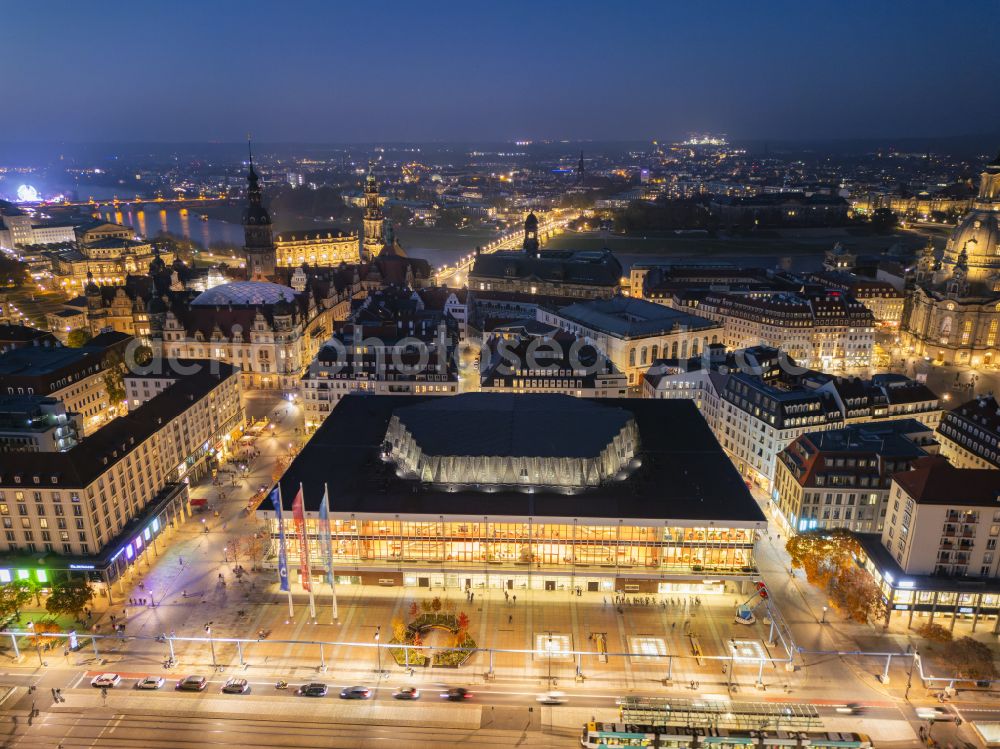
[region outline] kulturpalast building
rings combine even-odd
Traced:
[[[937,264],[929,247],[918,259],[916,281],[909,312],[904,325],[903,344],[910,354],[929,357],[937,363],[967,365],[996,364],[1000,326],[1000,154],[985,167],[981,175],[979,192],[971,210],[958,225],[947,242],[941,261]]]
[[[426,396],[346,395],[295,459],[273,492],[280,492],[289,571],[299,568],[300,545],[291,509],[296,492],[303,489],[310,568],[317,582],[324,579],[326,533],[337,583],[474,588],[721,593],[749,580],[755,570],[754,549],[757,534],[767,526],[764,515],[691,401],[635,399],[586,399],[554,394],[467,393],[445,398]],[[277,545],[279,525],[272,503],[266,501],[257,512]],[[319,517],[325,491],[329,493],[329,520]]]

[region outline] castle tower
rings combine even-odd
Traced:
[[[524,226],[524,232],[523,249],[526,254],[537,257],[539,252],[540,245],[538,237],[538,220],[534,213],[530,212],[525,221]]]
[[[262,190],[252,162],[252,151],[250,151],[249,168],[247,176],[247,206],[243,219],[245,243],[244,250],[246,257],[246,279],[251,280],[267,280],[274,276],[276,267],[276,248],[274,243],[271,219],[263,204]],[[248,150],[250,145],[248,140]]]
[[[365,206],[363,218],[363,231],[360,241],[359,255],[361,262],[369,262],[378,256],[385,244],[384,237],[384,219],[381,208],[377,183],[373,171],[373,165],[370,161],[364,191]]]

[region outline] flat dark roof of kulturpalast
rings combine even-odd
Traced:
[[[500,393],[473,393],[471,397],[437,398],[395,409],[395,414],[426,455],[439,456],[491,457],[596,458],[626,426],[632,415],[626,410],[567,396],[552,397],[545,395],[522,398]]]
[[[626,479],[568,494],[553,490],[537,490],[532,493],[506,489],[493,492],[461,489],[452,493],[395,475],[395,465],[380,458],[389,421],[395,412],[436,397],[352,394],[345,396],[291,464],[280,481],[284,510],[289,511],[301,482],[307,511],[318,511],[326,484],[329,488],[331,510],[336,513],[516,516],[606,518],[766,522],[761,510],[691,400],[647,399],[578,399],[560,395],[488,394],[502,398],[520,399],[519,411],[564,399],[585,409],[598,404],[623,411],[634,417],[638,429],[640,466]],[[478,420],[483,430],[490,429],[489,415],[478,416],[470,405],[469,421]],[[474,404],[476,393],[447,397],[451,403],[465,399]],[[545,431],[546,423],[541,417],[534,428]],[[271,511],[270,501],[263,503],[261,511]]]

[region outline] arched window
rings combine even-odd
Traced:
[[[634,348],[629,351],[629,366],[634,367],[636,363],[636,352]]]
[[[647,347],[643,346],[641,350],[641,361],[642,365],[648,364],[648,351]]]
[[[678,355],[678,344],[675,340],[671,346],[671,358],[677,359]]]

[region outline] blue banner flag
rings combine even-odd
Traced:
[[[279,533],[279,552],[278,565],[280,585],[280,590],[285,592],[289,591],[289,586],[285,535],[282,514],[282,504],[280,483],[272,493],[271,497],[278,523]]]
[[[333,578],[334,572],[333,568],[332,541],[329,517],[329,499],[328,488],[325,486],[323,501],[319,511],[319,515],[321,526],[321,539],[327,576],[329,584],[333,586],[334,582]]]

